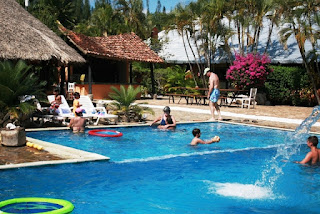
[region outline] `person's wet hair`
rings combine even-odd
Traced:
[[[194,129],[193,129],[192,133],[195,137],[197,134],[200,134],[200,129],[196,128]]]
[[[169,106],[165,106],[163,110],[163,112],[168,113],[170,113],[170,107]]]
[[[313,146],[317,147],[318,143],[318,137],[316,136],[310,136],[309,138],[308,136],[308,141],[312,143],[313,145]]]

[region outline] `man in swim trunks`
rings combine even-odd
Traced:
[[[204,71],[203,75],[209,77],[209,89],[207,97],[209,100],[209,106],[211,114],[212,117],[211,117],[210,121],[214,121],[215,119],[215,117],[214,112],[217,111],[218,116],[218,120],[222,120],[222,119],[219,106],[218,106],[217,102],[220,96],[219,83],[219,77],[214,73],[209,69],[211,68],[206,68]]]

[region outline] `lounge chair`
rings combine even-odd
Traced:
[[[98,125],[99,122],[101,118],[106,119],[113,119],[115,122],[116,124],[118,117],[117,115],[109,114],[107,112],[105,108],[106,107],[95,107],[92,102],[90,98],[87,96],[85,96],[81,95],[79,100],[81,107],[85,111],[83,115],[87,117],[88,117],[96,118],[96,122],[95,120],[94,125]]]
[[[49,119],[54,121],[55,120],[63,121],[64,124],[65,122],[65,120],[69,118],[73,118],[74,116],[74,115],[69,106],[64,96],[63,95],[59,95],[61,96],[61,100],[62,102],[59,106],[57,113],[57,115],[53,115],[49,114],[43,115],[44,118]],[[48,95],[47,98],[50,103],[55,99],[54,95]],[[47,109],[46,107],[45,109]]]

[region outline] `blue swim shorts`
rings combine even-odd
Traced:
[[[220,90],[218,89],[214,89],[211,94],[210,97],[210,101],[214,103],[216,103],[218,100],[220,96]]]

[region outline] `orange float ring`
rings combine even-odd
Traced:
[[[112,130],[102,129],[98,129],[96,130],[91,130],[87,133],[90,135],[98,136],[103,137],[121,137],[123,134],[120,132]],[[116,134],[103,134],[98,132],[111,132]]]

